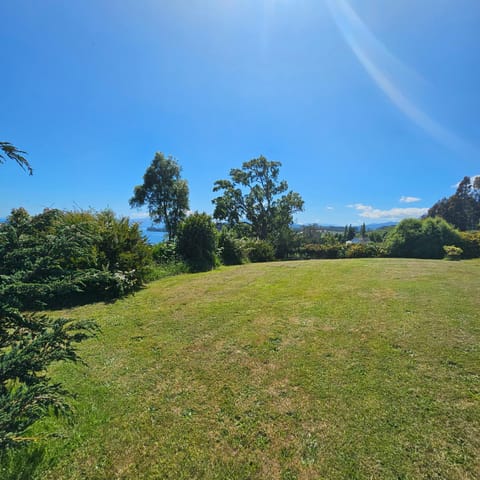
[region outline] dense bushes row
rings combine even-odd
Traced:
[[[180,231],[176,253],[187,262],[191,271],[207,270],[212,268],[220,261],[225,265],[241,264],[247,262],[262,262],[285,258],[308,259],[327,259],[384,257],[439,258],[472,258],[480,256],[480,233],[459,232],[441,218],[407,219],[402,221],[385,235],[382,242],[365,242],[361,243],[341,242],[327,234],[321,243],[302,244],[298,237],[292,234],[288,243],[283,243],[281,249],[267,241],[241,237],[233,230],[224,228],[218,235],[210,218],[204,214],[194,214],[185,221]],[[172,247],[162,245],[153,248],[161,251]],[[153,255],[158,258],[158,254]]]
[[[315,259],[329,259],[352,258],[361,258],[382,257],[386,256],[386,251],[384,247],[378,244],[373,243],[357,244],[348,244],[338,243],[329,245],[317,244],[309,244],[304,246],[299,249],[299,252],[302,258]]]
[[[111,211],[95,212],[66,212],[49,208],[40,214],[31,216],[23,209],[12,210],[6,222],[0,225],[0,292],[9,305],[22,309],[30,309],[62,307],[91,301],[112,299],[133,291],[145,281],[151,262],[151,252],[137,225],[129,222],[127,218],[116,218]]]
[[[180,225],[176,243],[164,242],[153,247],[153,258],[159,263],[171,263],[183,260],[190,271],[207,271],[220,264],[229,265],[241,264],[247,262],[263,262],[275,260],[275,249],[269,242],[256,239],[238,238],[233,231],[225,228],[219,233],[210,216],[204,213],[193,213]]]
[[[386,235],[382,243],[374,243],[346,244],[342,243],[318,244],[311,244],[305,245],[299,249],[300,258],[347,258],[370,257],[384,257],[388,256],[395,257],[434,259],[447,257],[451,258],[452,254],[446,253],[445,246],[456,247],[462,251],[455,256],[463,258],[475,258],[480,257],[480,232],[459,232],[441,218],[427,218],[425,219],[406,219],[401,222]]]
[[[23,208],[12,211],[5,224],[0,224],[0,293],[11,305],[21,309],[30,309],[62,307],[93,301],[114,299],[138,289],[145,281],[180,272],[209,270],[221,263],[225,265],[270,261],[277,258],[321,259],[373,257],[460,258],[480,257],[480,233],[459,232],[443,220],[438,218],[404,220],[388,233],[382,243],[346,244],[338,241],[304,244],[293,234],[277,245],[264,240],[241,237],[234,230],[224,229],[219,233],[211,218],[206,214],[194,213],[180,225],[176,242],[166,242],[153,246],[147,244],[138,227],[126,218],[117,218],[111,211],[95,212],[67,212],[49,209],[38,215],[30,216]],[[445,250],[445,246],[456,247],[462,251],[453,249]]]

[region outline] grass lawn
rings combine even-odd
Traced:
[[[103,330],[99,337],[80,346],[80,352],[87,365],[57,365],[53,376],[76,394],[74,423],[49,419],[37,427],[34,433],[52,432],[40,446],[46,446],[36,474],[40,479],[289,479],[480,479],[480,261],[447,262],[398,259],[358,259],[256,264],[225,268],[209,273],[173,277],[154,282],[138,294],[112,304],[98,304],[65,311],[69,317],[96,319]]]

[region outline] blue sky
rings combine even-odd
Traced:
[[[231,168],[260,155],[283,163],[281,175],[305,199],[305,210],[295,220],[327,224],[372,223],[418,215],[442,197],[451,195],[462,176],[480,174],[480,5],[478,0],[284,0],[84,0],[76,3],[59,0],[19,0],[1,3],[0,53],[2,58],[0,125],[0,138],[26,150],[35,174],[30,178],[14,164],[0,167],[0,218],[19,205],[34,213],[46,208],[111,208],[120,214],[142,215],[127,204],[156,150],[176,156],[189,183],[191,209],[212,212],[213,181],[227,177]]]

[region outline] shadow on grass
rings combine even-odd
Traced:
[[[44,446],[31,445],[15,449],[7,449],[6,451],[0,452],[0,478],[3,480],[31,480],[35,478],[35,473],[45,458],[45,450]]]

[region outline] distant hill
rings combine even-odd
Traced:
[[[381,228],[390,227],[396,226],[399,222],[395,222],[389,221],[391,222],[387,222],[375,224],[370,224],[366,225],[366,229],[369,230],[376,230]]]

